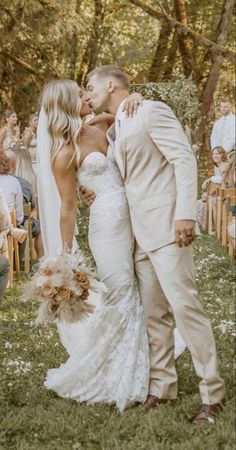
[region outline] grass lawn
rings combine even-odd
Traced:
[[[66,359],[66,354],[59,341],[55,326],[45,326],[35,327],[33,322],[36,305],[21,304],[19,300],[23,279],[7,293],[1,304],[1,338],[0,405],[1,414],[0,437],[0,449],[29,450],[158,450],[214,450],[218,449],[230,450],[235,448],[234,373],[234,346],[235,332],[233,323],[234,317],[234,269],[222,247],[214,238],[204,235],[195,243],[195,252],[198,282],[201,301],[205,306],[211,319],[216,339],[219,357],[220,371],[226,383],[227,395],[226,407],[219,417],[216,426],[208,425],[202,429],[196,429],[188,422],[200,405],[198,384],[188,351],[177,360],[177,368],[179,376],[179,398],[175,407],[163,406],[146,414],[140,408],[121,415],[114,407],[103,405],[93,407],[77,404],[73,401],[59,398],[51,392],[44,390],[43,383],[48,368],[56,367]],[[84,219],[87,212],[83,211],[80,221],[80,244],[86,250],[86,227]]]

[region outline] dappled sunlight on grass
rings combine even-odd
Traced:
[[[226,254],[218,242],[204,234],[195,245],[197,275],[201,302],[205,305],[213,325],[219,356],[220,370],[226,382],[227,396],[226,406],[219,418],[216,427],[208,426],[201,430],[195,430],[189,422],[199,406],[198,381],[194,371],[189,353],[185,351],[177,361],[177,367],[179,378],[179,399],[175,407],[163,406],[146,414],[139,408],[121,415],[114,407],[106,405],[88,406],[59,398],[52,392],[47,391],[43,385],[47,370],[64,362],[67,357],[66,353],[59,340],[56,325],[35,327],[34,323],[36,304],[24,304],[20,302],[20,294],[24,281],[22,280],[6,295],[1,305],[0,319],[1,323],[1,344],[0,401],[1,418],[0,437],[0,449],[29,450],[73,450],[77,449],[88,450],[200,450],[204,448],[211,450],[219,449],[230,450],[234,447],[234,350],[234,297],[233,292],[234,270]],[[86,247],[85,239],[86,229],[80,235],[79,242],[89,257]],[[86,224],[87,217],[83,211],[79,222]]]

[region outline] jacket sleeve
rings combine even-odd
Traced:
[[[197,164],[195,156],[188,142],[180,123],[171,109],[165,104],[161,102],[151,102],[150,110],[147,119],[147,126],[151,139],[168,162],[173,165],[176,182],[176,190],[177,194],[176,201],[175,220],[196,220],[197,181]]]

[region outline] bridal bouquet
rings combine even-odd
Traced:
[[[53,257],[43,257],[37,270],[30,281],[26,285],[22,298],[23,303],[35,299],[39,301],[40,305],[37,314],[36,323],[41,323],[50,322],[54,320],[64,321],[70,323],[80,321],[87,317],[89,314],[93,312],[94,306],[88,303],[90,292],[102,293],[107,291],[106,287],[103,283],[98,281],[94,272],[88,268],[84,257],[80,251],[72,255],[65,251],[61,256]]]

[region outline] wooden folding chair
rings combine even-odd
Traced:
[[[228,232],[228,225],[229,225],[231,221],[233,216],[231,212],[230,211],[230,207],[236,205],[236,193],[235,191],[234,195],[229,195],[227,201],[228,199],[228,207],[229,211],[227,221],[227,248],[230,259],[233,261],[233,260],[236,256],[236,251],[233,246],[231,240],[229,239]],[[236,240],[236,235],[235,238]]]
[[[214,235],[215,233],[215,221],[214,212],[216,209],[216,194],[214,195],[216,192],[217,187],[219,187],[219,185],[211,182],[208,185],[207,194],[208,192],[207,207],[207,230],[209,235]]]
[[[14,237],[12,238],[13,242],[13,279],[14,279],[20,276],[20,266],[19,251],[18,244],[17,240]],[[14,211],[13,210],[10,214],[11,218],[11,222],[14,228],[18,227],[17,226],[16,216],[16,212]]]
[[[13,238],[9,233],[7,237],[8,247],[8,252],[9,268],[8,283],[8,287],[12,287],[13,283],[14,264],[14,253]]]
[[[39,221],[39,205],[38,198],[38,194],[36,194],[34,198],[35,200],[36,209],[36,213],[37,215],[36,217]]]
[[[222,227],[222,210],[224,195],[224,189],[221,187],[217,187],[216,194],[216,236],[219,241],[221,241]]]
[[[229,201],[230,197],[234,197],[235,195],[235,188],[230,188],[228,189],[224,189],[223,197],[222,210],[222,233],[221,237],[222,245],[227,248],[228,244],[227,228],[228,224],[232,219],[232,214],[229,210]]]

